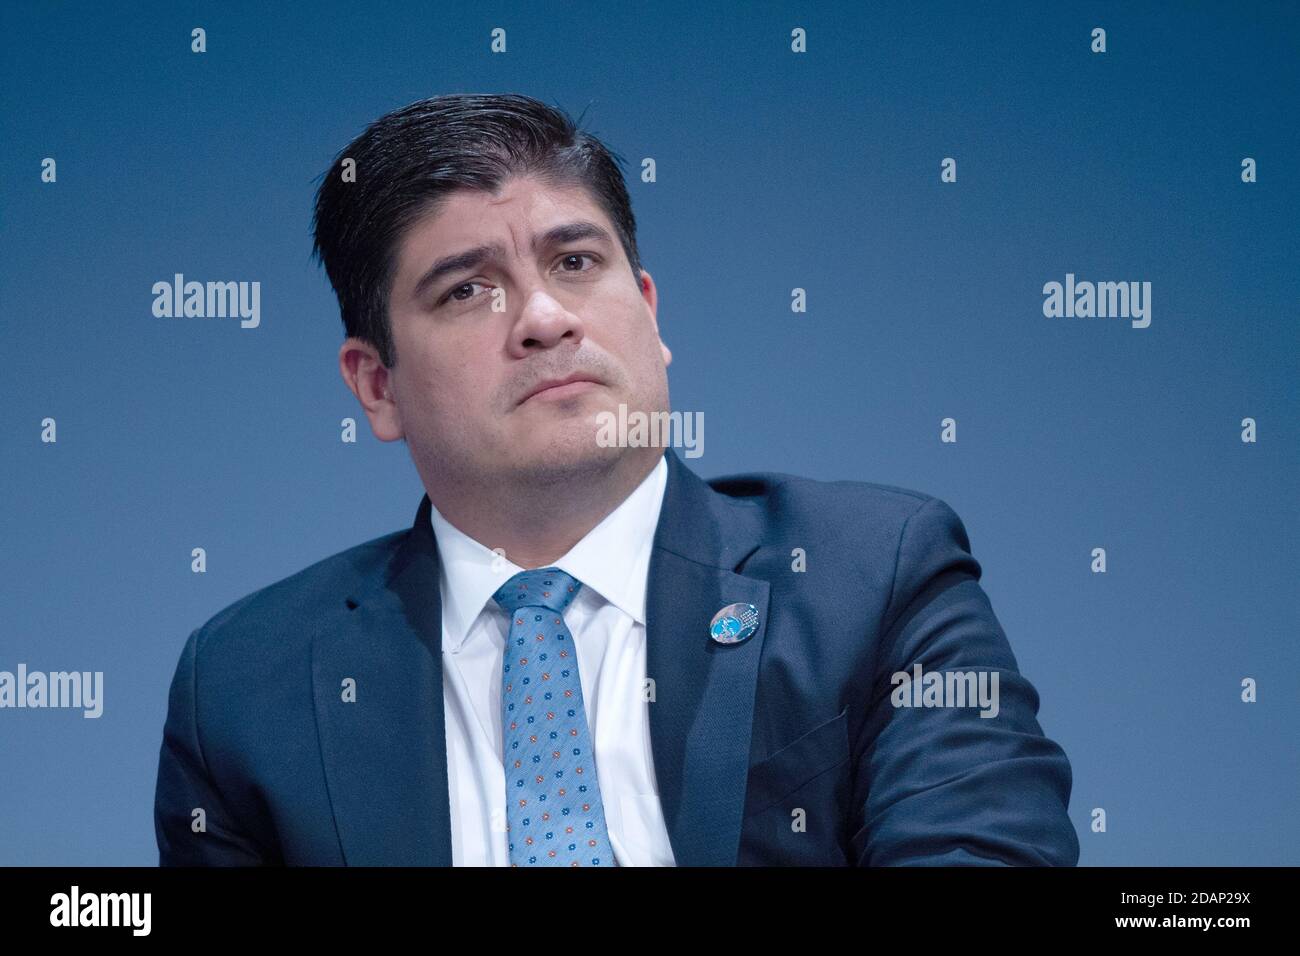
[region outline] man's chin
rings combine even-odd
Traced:
[[[577,423],[572,427],[553,426],[530,436],[528,441],[519,443],[512,463],[512,470],[525,476],[530,482],[551,483],[566,481],[585,475],[606,473],[616,465],[627,449],[616,447],[602,447],[597,441],[596,428],[589,423]]]

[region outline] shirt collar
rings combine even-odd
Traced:
[[[662,455],[653,469],[629,496],[554,564],[644,626],[648,569],[667,479],[667,462]],[[523,569],[450,524],[435,507],[431,507],[430,518],[438,546],[443,617],[443,649],[455,653],[461,648],[473,624],[499,587]]]

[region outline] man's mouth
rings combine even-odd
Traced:
[[[560,379],[547,380],[537,384],[520,402],[521,405],[533,399],[544,400],[556,400],[579,394],[602,384],[589,375],[582,373],[577,373]]]

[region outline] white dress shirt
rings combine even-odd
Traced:
[[[649,705],[645,700],[646,656],[645,604],[650,557],[668,474],[664,457],[626,499],[553,565],[583,582],[577,598],[564,612],[565,622],[574,639],[585,709],[595,753],[597,775],[612,849],[619,866],[675,866],[658,794],[650,740]],[[491,596],[521,568],[448,523],[435,506],[430,514],[440,558],[443,681],[453,866],[509,866],[507,846],[501,708],[503,654],[510,621]]]

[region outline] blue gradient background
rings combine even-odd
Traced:
[[[644,264],[657,281],[674,408],[705,413],[705,456],[686,463],[704,477],[759,469],[902,485],[944,498],[964,520],[989,594],[1025,674],[1043,695],[1040,721],[1074,766],[1071,808],[1086,865],[1300,864],[1297,740],[1297,404],[1299,7],[1293,3],[619,5],[571,3],[394,6],[379,14],[356,4],[4,4],[0,291],[4,349],[0,669],[105,671],[105,716],[86,721],[77,710],[0,710],[0,864],[154,864],[153,790],[169,680],[187,634],[233,600],[352,545],[410,525],[423,490],[404,445],[376,442],[336,369],[343,327],[324,273],[308,258],[314,182],[338,149],[383,112],[443,92],[523,92],[562,106],[627,160]],[[261,281],[262,324],[153,318],[151,285],[178,272],[191,279]],[[1043,318],[1043,282],[1150,280],[1153,322]],[[359,444],[339,443],[339,421],[359,419]],[[507,28],[509,53],[489,53],[489,30]],[[1259,703],[1238,701],[1244,675],[1259,680]],[[1089,573],[1091,548],[1107,548],[1109,573]],[[958,158],[958,184],[939,182],[942,157]],[[1092,27],[1107,28],[1109,53],[1089,53]],[[790,289],[808,289],[809,313],[791,314]],[[938,441],[943,417],[959,420],[957,445]],[[808,54],[789,52],[792,27],[808,29]],[[1259,183],[1240,182],[1241,157],[1257,158]],[[191,27],[207,28],[208,53],[190,53]],[[656,157],[658,183],[639,182],[641,157]],[[43,417],[58,419],[58,444],[38,440]],[[58,159],[57,185],[39,182],[43,157]],[[190,573],[193,546],[207,548],[208,574]],[[1107,809],[1108,833],[1089,832],[1091,808]],[[1239,441],[1244,416],[1259,421],[1258,444]]]

